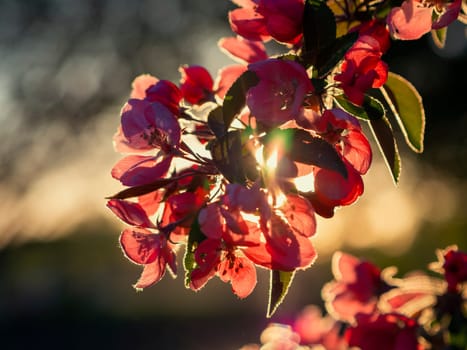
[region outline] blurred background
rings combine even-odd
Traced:
[[[257,289],[247,300],[239,301],[231,292],[229,286],[213,279],[200,294],[184,289],[182,276],[174,280],[167,276],[161,283],[138,294],[131,287],[142,270],[125,259],[118,246],[118,237],[123,225],[105,208],[105,197],[118,191],[121,187],[110,177],[110,169],[119,157],[113,150],[111,140],[119,122],[119,110],[128,97],[132,80],[139,74],[146,73],[177,82],[179,78],[178,67],[182,64],[202,64],[215,76],[219,68],[232,62],[216,47],[217,39],[231,34],[226,18],[227,11],[235,6],[230,1],[184,0],[80,0],[0,0],[0,335],[3,349],[150,349],[233,349],[258,340],[260,332],[270,320],[265,320],[268,275],[261,270]],[[435,259],[434,249],[457,243],[461,249],[467,249],[467,111],[465,83],[467,79],[467,32],[464,24],[454,23],[449,27],[447,46],[442,52],[433,45],[428,34],[417,42],[396,42],[385,58],[391,70],[404,76],[413,83],[423,96],[427,117],[425,152],[421,155],[412,154],[397,131],[403,166],[400,184],[395,187],[375,147],[375,164],[365,179],[366,193],[355,205],[338,211],[332,220],[320,220],[315,242],[320,256],[315,267],[297,274],[295,282],[273,321],[288,321],[306,304],[320,304],[320,287],[331,278],[330,255],[337,249],[371,259],[381,267],[397,265],[401,274],[416,268],[422,268]]]

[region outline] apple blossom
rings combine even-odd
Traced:
[[[459,16],[460,1],[405,0],[399,7],[388,1],[232,0],[238,7],[229,12],[228,17],[234,35],[218,40],[218,47],[239,63],[220,67],[215,79],[202,65],[181,65],[179,84],[147,74],[140,75],[134,80],[129,98],[121,110],[120,123],[113,138],[115,150],[124,156],[111,168],[111,176],[126,187],[108,199],[107,206],[127,226],[120,235],[120,244],[128,259],[144,268],[135,288],[141,289],[158,282],[167,270],[176,273],[176,252],[184,248],[185,287],[198,291],[215,276],[230,284],[235,295],[243,299],[251,294],[257,283],[256,267],[270,269],[269,317],[285,297],[296,270],[311,268],[318,254],[312,241],[317,231],[316,215],[333,218],[335,208],[355,203],[364,191],[363,175],[368,173],[372,163],[373,153],[362,120],[369,122],[376,143],[394,179],[399,177],[399,155],[391,125],[393,114],[409,145],[423,144],[424,112],[419,93],[403,78],[390,72],[382,57],[389,49],[392,38],[413,39],[430,30],[442,28]],[[429,287],[415,289],[415,277],[393,278],[372,264],[343,253],[335,253],[333,271],[336,279],[324,287],[323,296],[329,315],[323,317],[314,310],[299,327],[277,341],[265,337],[263,349],[298,348],[308,345],[343,350],[353,346],[370,350],[383,340],[383,349],[418,349],[417,331],[424,327],[426,341],[430,343],[430,334],[457,341],[455,329],[444,326],[445,319],[462,323],[466,318],[460,312],[467,275],[465,254],[452,248],[444,252],[438,263],[438,271],[446,278],[417,278]],[[430,312],[440,324],[439,330],[427,328],[419,319]],[[304,322],[316,324],[314,330],[307,332]],[[272,39],[284,45],[264,45]]]
[[[405,0],[400,7],[394,7],[389,14],[387,18],[388,27],[393,38],[404,40],[414,40],[419,38],[433,29],[439,29],[445,27],[455,20],[459,16],[462,0],[449,1],[437,0],[431,1]]]
[[[248,66],[248,69],[256,74],[260,80],[259,84],[249,89],[246,98],[246,103],[252,114],[259,122],[272,126],[282,124],[297,117],[301,110],[304,102],[305,96],[313,91],[313,87],[304,68],[298,63],[286,60],[274,59],[267,60],[253,63]]]

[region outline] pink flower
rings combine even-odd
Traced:
[[[183,97],[186,101],[192,104],[202,104],[213,99],[213,85],[214,83],[212,78],[208,71],[203,67],[194,65],[195,66],[183,66],[179,69],[181,74],[180,87]]]
[[[121,124],[113,138],[114,148],[121,153],[143,153],[150,149],[168,146],[163,143],[157,144],[157,134],[162,131],[161,128],[171,128],[172,137],[176,143],[180,136],[176,135],[180,128],[176,119],[179,113],[179,103],[181,99],[181,93],[176,85],[166,80],[160,80],[147,74],[138,76],[132,83],[131,99],[123,106],[121,113]],[[160,119],[157,123],[155,119]]]
[[[363,350],[372,350],[376,349],[383,350],[420,350],[421,348],[417,339],[417,331],[418,325],[415,320],[395,313],[389,314],[375,314],[371,315],[365,314],[360,314],[356,315],[357,325],[347,329],[345,335],[350,346],[356,346]]]
[[[124,186],[138,186],[148,184],[165,177],[170,167],[173,157],[169,156],[159,155],[155,157],[151,156],[131,155],[123,158],[115,164],[111,172],[112,177],[120,181]]]
[[[256,286],[256,270],[253,263],[246,255],[246,250],[254,250],[258,256],[269,256],[264,246],[260,244],[260,232],[257,228],[258,222],[245,217],[246,212],[256,212],[259,208],[264,206],[265,201],[264,194],[257,188],[247,189],[237,184],[227,185],[226,194],[221,197],[219,201],[208,204],[199,213],[198,220],[201,230],[207,238],[200,243],[195,252],[195,259],[197,266],[192,272],[190,278],[190,287],[195,290],[202,288],[213,276],[217,275],[222,281],[231,283],[233,292],[241,298],[248,296]]]
[[[208,71],[204,68],[200,66],[187,66],[179,68],[182,75],[180,88],[184,98],[187,102],[198,105],[213,100],[215,95],[222,100],[225,96],[228,90],[241,74],[247,70],[245,65],[233,65],[227,66],[219,70],[216,80],[214,82]]]
[[[170,153],[173,148],[177,148],[180,142],[181,134],[181,130],[176,117],[166,106],[159,102],[151,103],[145,100],[130,99],[125,105],[122,110],[121,116],[122,132],[130,147],[141,150],[159,149],[166,153]]]
[[[130,96],[131,99],[145,99],[147,95],[146,94],[147,89],[155,84],[160,80],[148,74],[144,74],[135,78],[133,82],[132,83],[132,90]]]
[[[144,153],[148,150],[144,149],[139,149],[132,147],[131,143],[130,142],[125,136],[122,129],[121,125],[119,125],[116,132],[113,136],[112,140],[113,142],[114,150],[122,154],[135,153]]]
[[[432,308],[437,302],[437,298],[446,292],[446,286],[441,279],[431,277],[420,272],[415,273],[411,273],[403,278],[399,279],[392,279],[393,288],[379,297],[378,309],[385,312],[395,312],[410,317],[416,317],[424,310]]]
[[[242,255],[241,251],[237,250],[233,247],[223,246],[220,240],[206,239],[200,243],[195,253],[195,260],[198,266],[191,274],[190,279],[190,287],[194,290],[198,290],[204,286],[210,278],[216,275],[224,282],[231,283],[233,293],[240,298],[245,298],[252,292],[257,282],[256,269],[253,263]]]
[[[460,11],[463,5],[461,0],[448,1],[438,0],[434,0],[433,14],[434,20],[432,25],[432,29],[439,29],[447,26],[459,17]]]
[[[455,250],[449,250],[444,256],[445,261],[443,265],[444,270],[445,278],[448,283],[448,290],[454,291],[457,290],[459,285],[467,281],[467,254],[463,252]]]
[[[306,95],[314,90],[304,68],[298,63],[286,60],[274,59],[270,59],[250,64],[248,68],[256,74],[260,80],[258,84],[248,90],[246,97],[246,103],[250,110],[252,115],[260,122],[270,126],[280,125],[287,121],[294,119],[299,115]]]
[[[370,144],[366,137],[362,132],[360,124],[358,120],[341,109],[326,110],[313,126],[314,130],[322,137],[335,146],[345,159],[361,174],[365,174],[368,170],[370,166],[372,158],[372,153]]]
[[[360,313],[370,314],[375,311],[379,296],[384,292],[389,291],[389,287],[381,278],[381,271],[374,265],[369,262],[362,261],[351,255],[340,252],[336,252],[333,256],[332,265],[332,270],[336,280],[326,284],[322,290],[322,295],[328,310],[335,318],[353,323],[357,314]]]
[[[300,336],[296,333],[293,330],[290,326],[281,324],[274,323],[269,325],[262,333],[261,336],[262,350],[297,350],[306,349],[299,346],[300,342]]]
[[[430,267],[434,270],[443,274],[448,285],[448,291],[453,292],[458,292],[463,283],[467,282],[467,255],[465,252],[458,250],[458,247],[454,245],[455,246],[450,246],[443,250],[437,250],[438,259],[438,263],[433,263]]]
[[[290,178],[313,175],[308,188],[300,185],[300,194],[310,201],[316,213],[324,217],[332,217],[334,213],[334,207],[349,205],[356,201],[363,192],[364,188],[362,176],[370,167],[372,156],[371,147],[360,126],[358,120],[341,110],[337,109],[327,110],[321,115],[313,112],[309,113],[309,109],[304,109],[295,123],[306,129],[314,138],[318,136],[333,146],[341,157],[342,164],[345,168],[347,176],[336,170],[332,170],[314,165],[306,164],[297,161],[293,161],[286,155],[279,154],[279,159],[274,175],[279,178]],[[292,120],[287,126],[295,124]]]
[[[219,201],[209,204],[199,212],[198,220],[201,230],[207,238],[201,242],[195,252],[195,258],[198,265],[191,275],[191,287],[196,290],[200,288],[211,278],[215,275],[219,276],[223,281],[230,281],[235,294],[242,298],[252,291],[256,282],[256,272],[252,272],[255,264],[271,269],[286,271],[292,271],[298,268],[305,269],[313,263],[316,257],[316,253],[309,239],[315,232],[316,225],[312,207],[306,199],[295,195],[288,195],[285,203],[273,213],[268,206],[264,193],[255,187],[248,189],[236,184],[232,184],[227,187],[226,193]]]
[[[141,205],[137,203],[133,203],[128,201],[116,199],[112,199],[107,202],[107,207],[124,222],[132,226],[135,226],[143,228],[156,228],[153,223],[149,220],[148,216]]]
[[[177,86],[168,80],[160,80],[148,74],[143,74],[134,79],[132,86],[132,91],[130,95],[130,99],[146,100],[150,102],[159,102],[168,108],[176,115],[178,115],[179,107],[179,103],[182,97],[181,93]]]
[[[166,107],[176,116],[178,116],[180,108],[179,104],[182,97],[182,93],[176,85],[170,81],[166,80],[160,80],[155,84],[149,87],[146,91],[146,100],[150,102],[158,102]]]
[[[244,298],[252,292],[256,284],[256,270],[252,261],[245,257],[243,253],[243,248],[252,245],[257,245],[259,238],[257,234],[251,234],[246,220],[237,215],[239,221],[238,225],[244,225],[242,233],[237,232],[240,226],[232,228],[236,231],[232,231],[227,222],[223,216],[220,205],[217,202],[209,204],[201,210],[198,219],[201,231],[208,237],[197,246],[195,253],[195,259],[197,266],[192,272],[190,276],[190,287],[194,290],[200,290],[213,276],[217,275],[222,281],[231,283],[233,292],[240,298]]]
[[[178,226],[171,232],[171,241],[176,242],[181,242],[185,241],[190,229],[198,211],[206,203],[208,192],[203,187],[199,187],[193,191],[187,191],[170,195],[164,202],[164,211],[161,220],[161,224],[165,226],[168,225],[174,225]]]
[[[314,181],[314,190],[305,194],[306,198],[310,201],[315,209],[316,213],[324,217],[329,218],[333,216],[335,207],[349,205],[353,203],[362,195],[364,188],[362,177],[358,171],[344,159],[344,163],[346,167],[347,175],[347,179],[337,172],[323,168],[313,167]]]
[[[154,215],[159,208],[161,204],[161,202],[163,198],[163,194],[161,190],[156,191],[152,192],[139,196],[138,199],[138,203],[148,216],[150,216]]]
[[[328,315],[323,317],[320,309],[314,305],[309,305],[303,309],[294,322],[292,326],[293,330],[300,336],[300,343],[310,345],[321,345],[328,350],[347,350],[347,343],[344,337],[339,333],[342,325],[333,319]]]
[[[142,228],[130,228],[124,230],[120,237],[120,244],[127,258],[136,264],[144,266],[143,272],[134,287],[137,289],[143,289],[158,282],[164,276],[167,266],[172,273],[176,274],[176,257],[169,244],[164,234],[156,234]]]
[[[252,41],[239,36],[235,37],[228,37],[220,39],[217,45],[230,56],[242,63],[246,64],[264,60],[266,60],[268,57],[263,43],[258,41]]]
[[[256,11],[257,6],[257,2],[253,0],[233,0],[239,7],[242,7],[229,12],[229,21],[232,31],[241,36],[249,40],[258,41],[267,41],[271,39],[271,36],[268,32],[265,18]]]
[[[173,222],[177,222],[181,221],[181,224],[190,226],[193,218],[193,214],[204,204],[207,194],[205,190],[200,187],[198,191],[192,192],[187,191],[182,193],[174,194],[169,197],[165,200],[165,205],[166,211],[164,214],[163,222],[167,224]],[[183,222],[184,220],[188,220],[188,222]]]
[[[455,20],[459,14],[462,2],[461,0],[456,0],[452,2],[448,2],[440,0],[429,1],[405,0],[400,7],[394,7],[389,14],[387,18],[388,26],[392,37],[396,39],[407,40],[413,40],[418,39],[432,29],[439,29],[445,27]]]
[[[352,31],[358,31],[360,37],[369,36],[378,41],[379,45],[379,51],[383,53],[387,52],[390,46],[390,34],[384,21],[374,19],[363,23],[356,27],[352,28],[351,32]]]
[[[418,39],[426,33],[430,31],[432,26],[432,8],[424,6],[422,3],[416,0],[407,0],[402,3],[401,7],[394,7],[389,14],[387,18],[387,21],[391,35],[396,39],[411,40]]]
[[[286,271],[293,271],[297,269],[305,269],[311,266],[317,256],[315,249],[309,238],[314,235],[316,230],[316,225],[314,211],[309,201],[302,197],[297,195],[288,194],[283,205],[275,210],[271,215],[266,226],[261,225],[261,232],[266,243],[260,242],[258,247],[253,247],[245,249],[244,254],[257,264],[270,269]],[[267,251],[266,255],[264,249]]]
[[[229,89],[232,85],[240,76],[243,73],[247,70],[246,66],[238,64],[226,66],[219,70],[214,86],[214,91],[217,97],[223,100],[225,96]]]
[[[364,94],[368,89],[382,86],[387,81],[388,69],[387,64],[381,60],[382,51],[378,40],[368,35],[363,35],[358,40],[346,54],[345,59],[341,67],[341,73],[335,76],[335,80],[340,82],[345,94],[351,102],[357,105],[362,105],[364,100]]]
[[[259,0],[255,1],[249,0],[238,0],[234,3],[242,7],[229,12],[229,20],[232,30],[239,35],[249,40],[262,41],[266,41],[272,38],[282,43],[295,44],[299,43],[302,37],[302,20],[304,8],[304,0]]]
[[[302,23],[304,8],[304,0],[259,0],[256,11],[265,18],[265,22],[268,33],[276,40],[280,42],[294,44],[299,43],[302,37]]]

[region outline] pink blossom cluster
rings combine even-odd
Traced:
[[[256,267],[287,273],[308,269],[318,257],[311,240],[316,232],[316,215],[331,219],[336,208],[352,204],[362,195],[364,188],[362,177],[369,170],[372,159],[370,144],[361,127],[359,119],[370,120],[366,114],[368,93],[383,86],[388,78],[388,66],[381,58],[390,46],[390,37],[411,38],[400,34],[421,23],[410,19],[402,27],[398,10],[406,14],[405,7],[395,8],[386,19],[381,19],[382,3],[372,1],[345,7],[344,16],[330,10],[341,7],[341,1],[330,7],[324,1],[284,0],[234,0],[237,7],[227,15],[235,36],[221,39],[218,47],[239,62],[221,69],[214,78],[205,67],[197,65],[180,66],[180,81],[176,83],[146,74],[135,78],[130,97],[121,110],[120,125],[113,139],[115,149],[124,155],[112,168],[111,176],[127,188],[109,198],[107,205],[115,215],[127,225],[120,237],[121,248],[128,259],[144,268],[135,288],[142,289],[158,282],[168,269],[174,276],[177,272],[176,253],[185,247],[184,264],[186,287],[198,291],[214,276],[231,284],[233,292],[240,298],[248,296],[256,286]],[[456,3],[429,4],[430,11],[448,8],[436,21],[436,26],[445,25],[456,17]],[[265,43],[273,39],[284,47],[284,54],[268,56]],[[343,34],[337,31],[338,24],[353,23]],[[352,108],[342,108],[337,98],[345,100]]]
[[[457,246],[451,246],[438,251],[438,262],[430,264],[431,272],[438,272],[442,277],[433,277],[421,272],[411,273],[402,278],[393,277],[397,269],[392,267],[381,270],[369,261],[361,260],[351,255],[340,252],[334,254],[332,264],[334,280],[324,285],[322,295],[328,313],[324,317],[319,307],[312,305],[305,307],[295,319],[288,324],[271,323],[261,334],[261,346],[256,344],[245,345],[241,350],[298,350],[313,349],[342,350],[358,348],[362,350],[412,350],[435,349],[463,349],[467,344],[465,337],[467,324],[467,253],[458,250]]]

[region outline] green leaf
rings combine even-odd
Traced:
[[[329,8],[324,0],[306,0],[303,18],[303,29],[304,43],[302,57],[305,62],[307,67],[315,65],[322,49],[334,42],[336,35],[336,26],[333,12]]]
[[[186,288],[189,288],[191,272],[196,268],[196,264],[194,256],[194,253],[199,243],[203,241],[206,237],[205,236],[200,229],[200,227],[197,218],[193,222],[190,231],[188,235],[188,240],[183,261],[184,268],[185,272],[185,284]]]
[[[333,146],[322,138],[312,136],[306,131],[300,129],[296,130],[291,149],[290,154],[291,159],[298,162],[310,165],[315,165],[322,168],[337,172],[345,178],[348,176],[346,167],[341,157]]]
[[[209,113],[207,121],[209,127],[216,137],[219,138],[223,137],[225,134],[226,128],[224,123],[223,114],[223,108],[220,106],[218,106]]]
[[[394,139],[392,128],[387,117],[385,117],[378,119],[370,119],[369,124],[379,148],[379,149],[392,176],[394,183],[398,184],[401,168],[401,162],[395,138]]]
[[[291,53],[284,53],[286,54],[281,54],[276,56],[272,56],[270,57],[278,59],[282,60],[287,61],[299,62],[300,61],[300,57],[298,55]]]
[[[295,271],[288,272],[284,271],[275,270],[271,270],[270,275],[270,281],[269,298],[267,314],[268,319],[272,316],[283,301],[287,293],[295,275]]]
[[[362,106],[358,106],[352,103],[343,95],[343,94],[334,97],[334,100],[339,107],[351,115],[355,117],[364,120],[382,119],[385,115],[385,109],[381,102],[377,99],[366,94]]]
[[[334,101],[337,106],[349,114],[355,117],[360,119],[367,120],[369,119],[364,109],[363,108],[352,103],[346,98],[344,94],[340,94],[342,95],[338,95],[334,96]]]
[[[239,130],[235,130],[227,133],[224,137],[213,140],[210,144],[209,147],[213,160],[218,169],[227,180],[232,183],[246,184],[247,172],[250,176],[254,176],[251,172],[255,170],[256,162],[250,152],[244,149],[242,140],[247,137]]]
[[[339,95],[334,98],[337,105],[348,113],[360,119],[365,120],[369,123],[371,129],[375,140],[389,170],[395,184],[397,184],[399,180],[401,167],[401,163],[396,141],[394,137],[392,128],[390,123],[386,116],[386,111],[382,103],[377,98],[367,95],[365,97],[363,105],[360,107],[348,101],[344,95]]]
[[[384,118],[386,114],[386,111],[382,103],[377,99],[366,94],[364,100],[363,105],[362,105],[369,120],[378,120]]]
[[[337,172],[345,178],[348,176],[346,167],[341,157],[333,146],[322,138],[313,136],[307,131],[300,129],[278,129],[270,133],[262,140],[265,146],[265,152],[272,150],[279,143],[282,150],[291,160],[310,165],[315,165],[322,168]]]
[[[358,37],[358,32],[353,32],[345,35],[336,39],[321,52],[320,52],[316,66],[318,70],[318,77],[322,78],[328,75],[334,68],[343,58],[348,49],[354,44]]]
[[[390,72],[386,84],[380,89],[397,121],[407,143],[412,150],[418,153],[423,152],[423,145],[425,125],[425,114],[421,97],[413,85],[404,78],[394,73]]]
[[[227,92],[224,98],[222,109],[222,113],[224,125],[224,134],[226,133],[231,124],[233,120],[241,111],[244,108],[246,100],[246,93],[250,88],[255,86],[259,83],[259,79],[255,73],[251,71],[245,71],[232,85]]]
[[[433,41],[436,46],[441,49],[444,48],[446,42],[447,34],[447,27],[443,27],[443,28],[431,30],[431,33]]]

